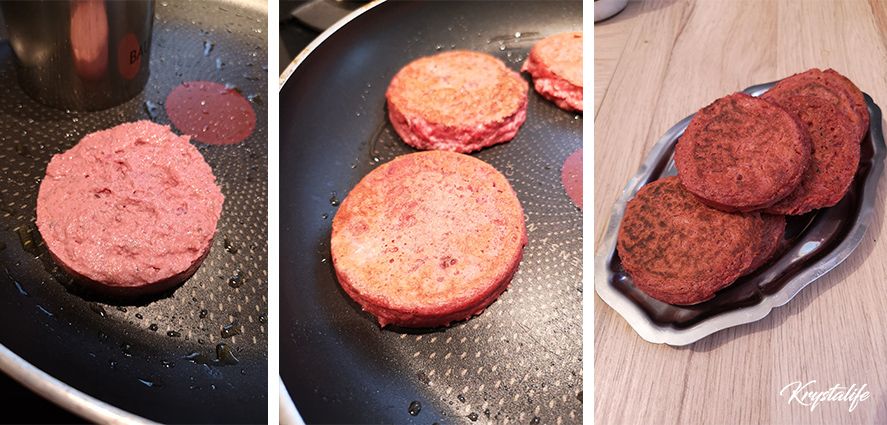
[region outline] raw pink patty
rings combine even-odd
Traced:
[[[469,51],[451,51],[415,60],[399,71],[392,80],[386,92],[389,118],[395,130],[408,145],[425,150],[441,150],[468,153],[499,143],[511,140],[526,119],[527,97],[527,84],[518,73],[508,68],[500,61],[491,55]]]
[[[562,167],[562,183],[568,196],[579,209],[583,208],[582,186],[582,164],[583,160],[582,155],[582,147],[572,153],[565,161]]]
[[[550,36],[537,43],[532,49],[521,70],[532,75],[535,90],[544,97],[552,101],[562,109],[583,112],[582,46],[583,37],[581,31]]]
[[[224,199],[210,167],[186,136],[176,136],[168,127],[146,121],[125,124],[87,135],[71,149],[52,158],[39,191],[37,203],[37,225],[49,250],[59,265],[78,279],[110,289],[144,293],[164,290],[190,277],[208,252],[214,235]]]

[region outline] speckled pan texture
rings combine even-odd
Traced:
[[[281,165],[281,375],[297,408],[307,423],[389,423],[408,424],[513,423],[566,424],[582,422],[582,212],[573,205],[561,184],[561,167],[569,155],[581,146],[582,115],[563,111],[528,87],[529,102],[526,121],[513,140],[472,154],[503,173],[515,190],[525,212],[529,243],[510,288],[481,315],[444,329],[379,328],[378,324],[341,290],[330,261],[330,225],[339,204],[360,179],[379,165],[414,150],[402,142],[390,125],[385,107],[385,91],[393,75],[411,60],[446,50],[471,49],[492,54],[517,71],[534,43],[548,35],[581,29],[581,2],[383,2],[353,20],[324,40],[293,72],[281,89]]]
[[[785,233],[775,256],[768,264],[742,277],[708,301],[690,306],[675,306],[658,301],[639,291],[626,271],[616,250],[616,235],[628,200],[645,184],[676,173],[673,157],[674,147],[693,116],[685,118],[669,130],[653,148],[637,173],[628,183],[613,208],[605,237],[595,256],[595,289],[599,296],[629,323],[641,337],[651,342],[675,345],[687,345],[720,330],[762,319],[772,310],[789,302],[802,290],[850,256],[862,239],[879,207],[875,204],[878,181],[882,173],[887,152],[881,126],[881,110],[867,94],[865,98],[871,117],[870,126],[861,144],[860,163],[848,192],[836,205],[797,216],[786,216]],[[747,88],[744,92],[757,97],[776,84],[768,83]]]
[[[69,112],[47,108],[27,97],[17,85],[12,53],[7,43],[0,44],[0,174],[0,315],[0,343],[39,368],[89,395],[153,421],[188,423],[265,422],[267,414],[267,207],[266,12],[263,7],[227,3],[157,1],[150,67],[152,72],[144,92],[122,105],[98,113]],[[236,85],[246,95],[261,94],[252,105],[259,120],[254,133],[244,142],[226,147],[194,143],[212,168],[226,201],[209,255],[195,275],[170,296],[135,305],[116,305],[70,293],[61,282],[68,278],[54,266],[35,226],[35,206],[38,188],[51,156],[73,147],[85,134],[142,118],[170,124],[162,105],[171,88],[188,80],[209,80]],[[213,43],[211,51],[204,55],[204,42]],[[217,360],[218,344],[226,344]]]

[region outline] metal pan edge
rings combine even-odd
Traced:
[[[299,66],[314,50],[334,33],[359,16],[387,0],[374,0],[351,12],[319,35],[299,53],[295,57],[280,75],[278,91],[282,90],[289,78],[296,70]]]
[[[813,266],[793,278],[774,294],[766,297],[758,304],[714,316],[686,329],[677,329],[667,326],[660,326],[650,320],[639,307],[609,284],[611,275],[607,266],[615,254],[617,233],[623,216],[626,204],[655,171],[654,166],[677,140],[687,127],[694,114],[684,118],[667,131],[655,144],[635,175],[627,183],[612,209],[603,239],[595,256],[595,290],[599,297],[625,319],[641,338],[652,343],[680,346],[688,345],[724,329],[754,322],[763,319],[775,308],[784,305],[794,298],[801,290],[843,262],[859,245],[870,224],[875,205],[877,185],[884,168],[884,160],[887,155],[881,124],[882,116],[881,109],[868,94],[864,95],[871,116],[869,132],[874,141],[874,163],[869,177],[864,184],[862,207],[849,233],[833,251]],[[742,91],[756,97],[774,86],[776,81],[749,87]]]
[[[278,91],[282,90],[289,79],[310,54],[327,39],[344,26],[359,16],[387,0],[375,0],[350,13],[319,35],[294,58],[280,76]],[[283,382],[282,378],[279,375],[279,401],[280,405],[279,412],[279,423],[284,424],[299,425],[305,423],[300,414]]]
[[[95,423],[118,424],[153,424],[153,422],[108,404],[80,391],[53,377],[20,357],[0,343],[0,370],[35,392],[71,412]]]

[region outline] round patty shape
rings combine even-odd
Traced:
[[[210,167],[186,136],[177,136],[167,127],[148,121],[139,121],[88,134],[68,151],[55,155],[51,160],[39,190],[36,209],[37,225],[49,251],[58,264],[78,281],[113,295],[140,295],[163,291],[182,282],[194,273],[210,248],[223,203],[223,197]]]
[[[624,268],[628,272],[637,288],[654,298],[667,303],[684,305],[695,304],[712,298],[717,291],[731,284],[750,267],[756,256],[761,240],[762,219],[758,213],[727,213],[707,206],[682,187],[677,177],[667,177],[645,185],[627,205],[617,238],[617,249]]]
[[[831,92],[825,95],[832,99],[840,109],[844,111],[856,130],[854,138],[861,140],[869,129],[869,113],[862,92],[847,78],[831,69],[824,71],[814,68],[801,73],[797,74],[782,80],[768,92],[772,96],[783,97],[787,96],[808,95],[820,96],[825,91]]]
[[[568,196],[581,211],[583,207],[582,185],[583,149],[579,148],[567,157],[562,167],[561,176],[562,184]]]
[[[798,186],[810,162],[811,154],[811,141],[798,120],[784,109],[770,102],[740,92],[719,99],[697,112],[677,144],[674,157],[681,181],[686,188],[711,206],[727,211],[751,211],[767,207],[785,197]]]
[[[165,104],[167,114],[177,129],[201,142],[218,145],[236,144],[245,140],[255,131],[256,115],[249,101],[235,89],[222,84],[205,81],[188,81],[174,88],[167,97]]]
[[[549,36],[535,44],[521,70],[532,75],[535,90],[544,97],[552,101],[560,108],[572,111],[583,111],[582,47],[583,37],[581,32],[571,32]]]
[[[860,117],[862,130],[860,136],[860,140],[867,133],[870,123],[870,117],[868,109],[863,93],[853,82],[843,75],[832,69],[826,69],[823,73],[823,79],[825,84],[839,92],[843,97],[849,101],[856,115]]]
[[[528,84],[515,72],[505,66],[501,61],[490,55],[471,51],[451,51],[415,60],[399,71],[392,80],[386,92],[389,118],[395,130],[408,145],[424,150],[441,150],[468,153],[499,143],[511,141],[526,118]]]
[[[813,155],[811,163],[797,189],[775,204],[765,210],[773,214],[798,215],[820,208],[833,206],[841,200],[848,190],[858,167],[860,156],[860,144],[857,138],[857,129],[848,116],[848,112],[836,103],[836,94],[823,87],[815,89],[805,90],[805,94],[795,95],[786,91],[767,92],[763,96],[779,104],[798,116],[807,129],[813,144]]]
[[[750,274],[771,260],[778,250],[783,237],[785,233],[786,224],[785,215],[760,214],[763,221],[762,236],[755,258],[752,263],[742,276]]]
[[[469,156],[450,152],[435,151],[404,155],[380,166],[364,177],[344,199],[332,223],[331,250],[333,264],[340,284],[347,294],[376,318],[381,326],[428,327],[445,326],[480,313],[506,289],[518,267],[527,238],[522,208],[515,193],[504,176],[487,163]]]

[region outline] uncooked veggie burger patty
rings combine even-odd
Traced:
[[[798,187],[787,196],[765,210],[774,214],[798,215],[820,208],[833,206],[841,200],[848,190],[857,170],[860,156],[859,130],[850,118],[852,112],[841,106],[838,95],[824,87],[810,87],[797,94],[790,90],[778,90],[780,82],[772,92],[768,91],[763,96],[797,115],[806,127],[813,145],[811,165],[806,171]]]
[[[811,154],[811,141],[804,128],[797,118],[776,104],[740,92],[719,99],[699,111],[694,117],[675,148],[675,161],[682,184],[709,205],[727,211],[750,211],[768,207],[786,196],[797,188],[810,162]]]
[[[480,313],[506,289],[518,267],[527,238],[522,208],[515,193],[504,176],[487,163],[469,156],[456,153],[434,151],[404,155],[382,165],[364,177],[344,199],[332,223],[331,254],[338,280],[345,292],[368,312],[375,316],[381,326],[428,327],[444,326]]]
[[[532,76],[535,90],[544,97],[552,101],[559,107],[566,110],[583,111],[582,47],[582,32],[571,32],[550,36],[535,44],[521,70],[528,73]]]
[[[854,138],[861,140],[868,131],[870,117],[863,95],[859,88],[846,77],[831,69],[823,71],[813,68],[802,73],[796,74],[782,80],[768,92],[769,96],[783,97],[787,96],[808,95],[820,96],[825,91],[831,92],[826,95],[845,113],[855,129]]]
[[[728,213],[706,206],[681,185],[677,177],[667,177],[645,185],[627,205],[617,239],[617,249],[623,266],[639,289],[654,298],[667,303],[685,305],[698,303],[712,298],[717,291],[731,284],[753,264],[761,242],[763,221],[758,213]]]
[[[505,66],[501,61],[490,55],[471,51],[451,51],[415,60],[400,70],[391,81],[386,93],[389,118],[395,130],[408,145],[425,150],[442,150],[466,153],[511,140],[526,119],[527,95],[527,83],[515,72]]]
[[[114,295],[139,295],[163,291],[182,282],[195,272],[210,248],[223,203],[223,197],[210,167],[186,136],[177,136],[167,127],[148,121],[139,121],[88,134],[74,147],[53,157],[40,186],[37,202],[37,225],[49,251],[57,263],[77,280]]]

